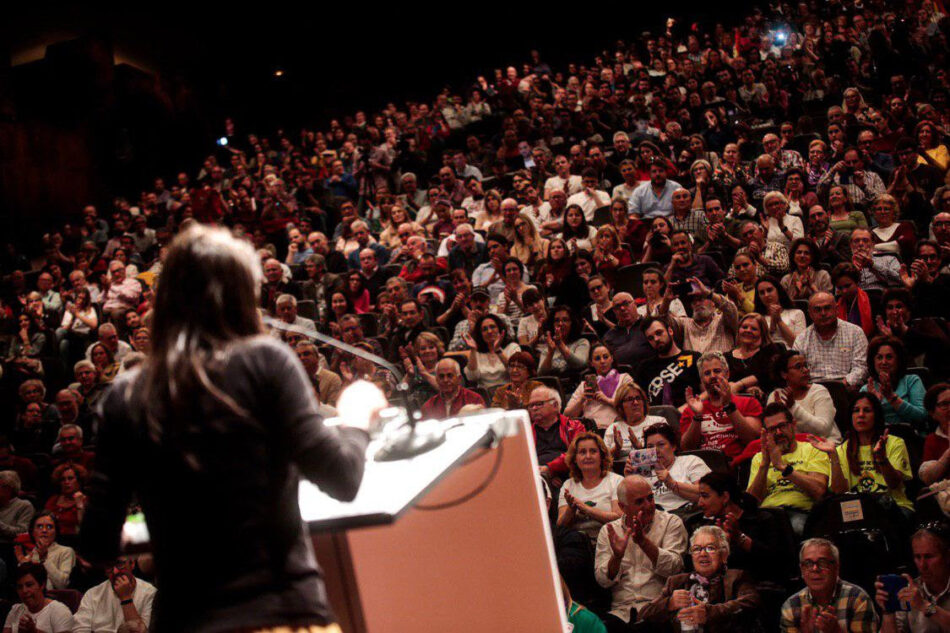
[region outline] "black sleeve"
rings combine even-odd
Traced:
[[[369,438],[367,433],[360,430],[341,427],[326,427],[318,413],[313,390],[297,357],[285,346],[275,341],[263,341],[266,359],[262,366],[274,409],[274,418],[280,425],[293,459],[303,476],[315,484],[332,497],[346,501],[354,499],[360,485],[365,465],[365,453]]]
[[[80,532],[79,554],[94,564],[109,564],[119,555],[120,536],[135,484],[134,475],[138,470],[132,462],[130,411],[126,396],[126,380],[117,380],[103,396],[98,410],[99,426],[95,468],[86,485],[86,506]]]

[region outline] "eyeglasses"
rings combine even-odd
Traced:
[[[695,546],[691,547],[689,551],[693,555],[698,555],[702,553],[712,554],[716,553],[720,551],[719,545],[707,545],[705,546]]]
[[[644,398],[640,396],[631,396],[623,399],[622,402],[624,404],[628,404],[628,403],[632,404],[641,403],[645,402]]]
[[[625,307],[629,305],[634,302],[631,300],[622,300],[614,302],[614,307]]]
[[[802,570],[817,570],[827,571],[833,568],[836,564],[835,560],[824,558],[814,560],[804,560],[799,563]]]
[[[544,401],[528,403],[527,406],[528,409],[537,409],[547,404],[554,402],[553,398]]]
[[[783,431],[791,426],[789,422],[784,422],[769,428],[764,429],[769,433],[775,434]]]
[[[604,288],[605,286],[602,284],[599,284],[595,285],[589,286],[589,290],[590,292],[594,292]]]

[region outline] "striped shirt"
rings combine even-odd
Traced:
[[[873,633],[878,631],[878,617],[866,592],[859,587],[839,578],[831,604],[835,608],[837,621],[842,630],[851,633]],[[802,607],[807,604],[820,609],[807,586],[786,600],[781,609],[781,633],[799,633],[802,629]]]

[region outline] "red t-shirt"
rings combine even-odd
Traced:
[[[740,439],[733,423],[721,409],[710,404],[709,400],[704,400],[701,418],[701,443],[700,448],[722,450],[728,457],[733,458],[742,452],[744,445]],[[755,417],[760,418],[763,410],[759,401],[753,398],[744,396],[733,396],[733,400],[739,412],[748,417]],[[681,437],[693,422],[694,412],[688,405],[684,410],[681,419]]]
[[[938,460],[950,446],[950,440],[944,437],[939,436],[935,433],[930,433],[925,439],[923,451],[922,461],[931,461]]]

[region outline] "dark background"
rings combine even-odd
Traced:
[[[420,4],[383,8],[350,2],[329,6],[292,7],[283,3],[262,3],[252,9],[223,9],[215,13],[195,14],[188,5],[163,4],[110,10],[30,4],[12,8],[0,27],[0,228],[17,233],[28,226],[77,213],[87,201],[107,206],[113,195],[133,195],[158,174],[170,179],[178,169],[193,173],[222,131],[225,116],[235,119],[237,136],[286,128],[290,134],[303,125],[325,125],[331,117],[410,99],[431,99],[445,84],[462,89],[481,73],[490,78],[494,68],[527,62],[531,48],[540,49],[543,59],[556,68],[569,61],[585,63],[620,39],[630,41],[649,28],[657,32],[670,14],[685,23],[704,18],[728,22],[730,11],[704,3],[688,0],[674,5],[612,2],[559,5],[514,2],[428,6]],[[31,50],[42,59],[12,66]]]

